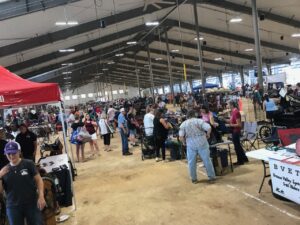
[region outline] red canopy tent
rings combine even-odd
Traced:
[[[13,106],[20,106],[38,104],[57,102],[61,101],[61,95],[59,86],[55,83],[38,83],[30,81],[23,79],[15,74],[0,66],[0,108],[5,108]]]

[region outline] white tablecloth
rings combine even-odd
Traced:
[[[297,157],[295,153],[288,152],[286,149],[275,151],[268,150],[264,148],[259,150],[251,151],[246,153],[247,157],[248,157],[252,158],[269,162],[269,158],[272,158],[278,160],[282,160],[293,157]],[[296,144],[295,143],[285,147],[289,148],[295,148],[296,146]]]
[[[59,154],[61,155],[50,156],[40,160],[40,162],[41,168],[45,169],[47,173],[53,172],[52,171],[53,168],[57,168],[61,166],[65,165],[70,169],[68,161],[68,155],[66,154]]]

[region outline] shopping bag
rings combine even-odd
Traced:
[[[91,139],[91,136],[85,128],[83,127],[78,134],[77,139],[79,141],[83,143],[85,143],[91,141],[92,137]]]

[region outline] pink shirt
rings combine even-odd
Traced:
[[[237,119],[240,119],[241,121],[241,115],[238,109],[236,108],[235,107],[232,111],[230,121],[231,124],[237,124]],[[233,129],[233,133],[240,133],[241,131],[241,127],[234,127]]]

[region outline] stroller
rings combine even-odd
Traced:
[[[154,136],[146,136],[145,130],[146,129],[142,127],[141,130],[141,149],[142,155],[141,157],[143,161],[146,158],[150,159],[155,157],[155,147]]]

